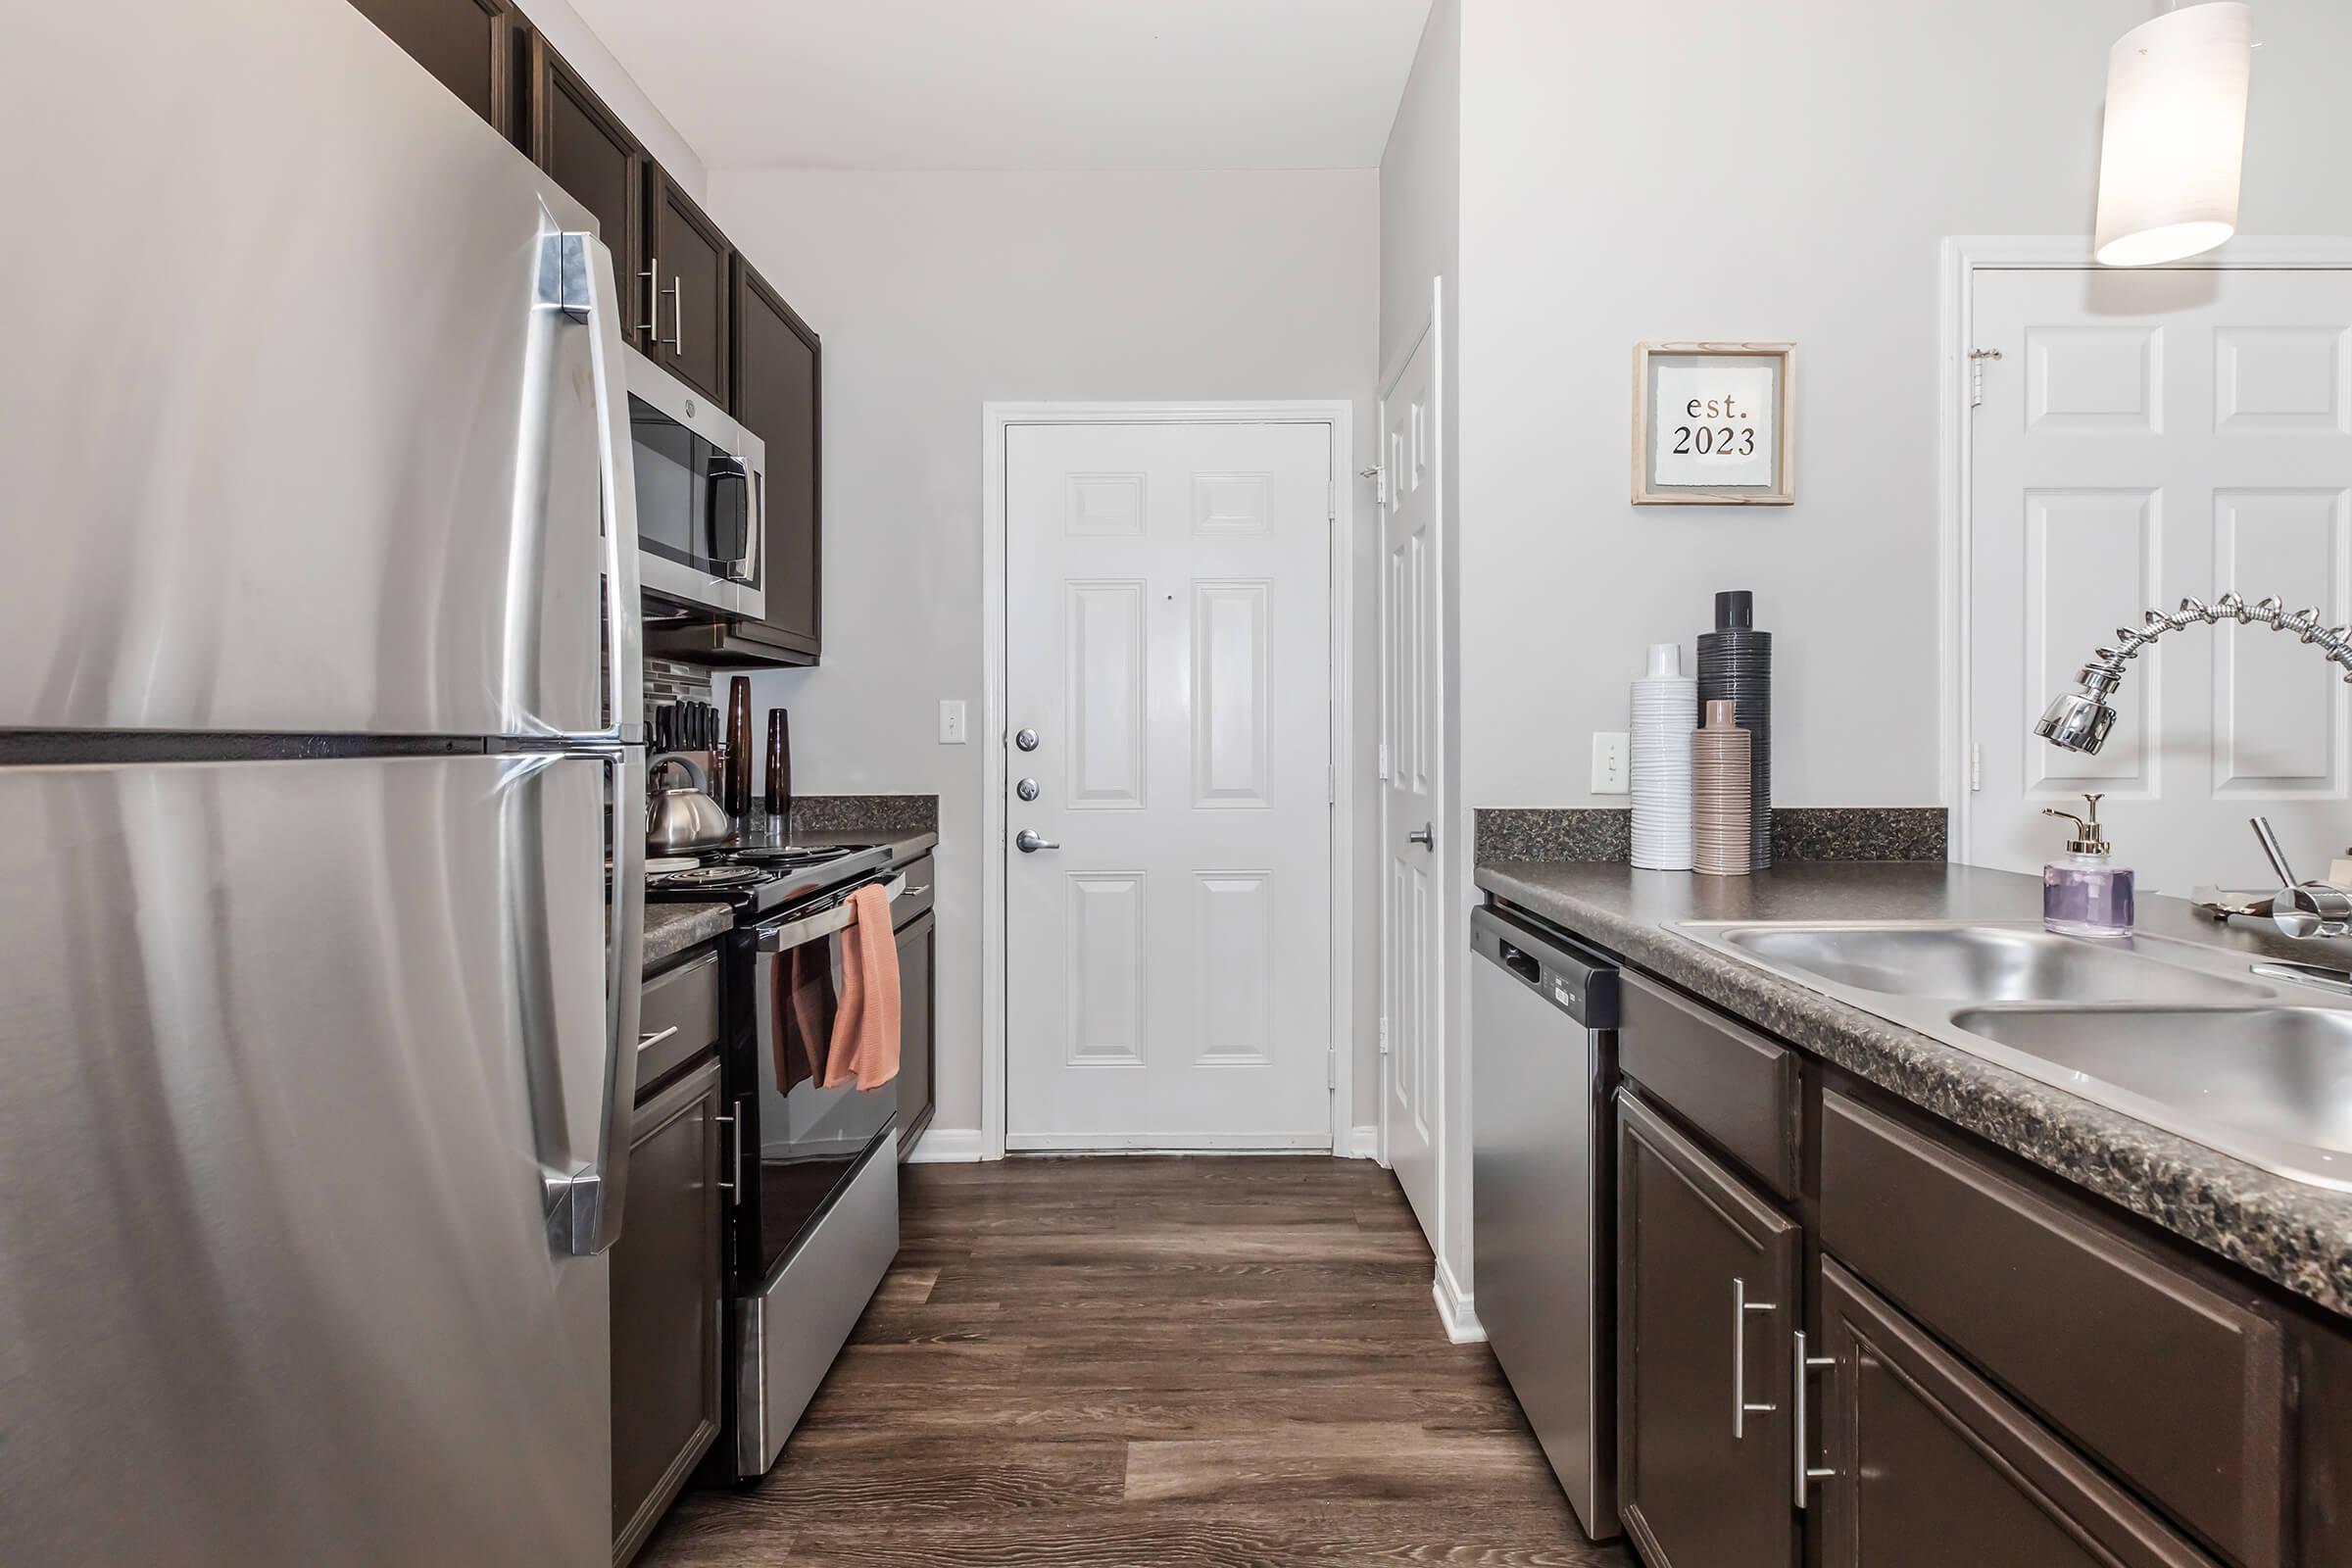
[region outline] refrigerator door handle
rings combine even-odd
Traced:
[[[566,308],[592,328],[591,363],[596,400],[601,413],[597,436],[602,501],[601,562],[605,588],[607,735],[625,743],[644,742],[639,548],[628,402],[621,370],[623,342],[611,250],[593,234],[567,234],[564,271]]]
[[[612,804],[610,817],[614,852],[606,918],[606,1031],[595,1152],[588,1162],[567,1170],[542,1162],[548,1228],[559,1248],[573,1255],[593,1255],[609,1250],[620,1236],[626,1194],[631,1118],[637,1085],[635,1067],[642,1000],[642,937],[644,903],[644,842],[632,815],[632,803],[644,798],[644,757],[636,748],[621,748],[607,756]],[[535,1070],[538,1056],[525,1054]]]

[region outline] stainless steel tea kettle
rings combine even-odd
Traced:
[[[707,793],[707,776],[695,760],[675,752],[653,759],[648,775],[650,790],[646,835],[649,850],[662,855],[710,849],[728,840],[733,826],[721,806]],[[684,769],[690,781],[689,786],[662,788],[658,785],[663,769],[673,764]]]

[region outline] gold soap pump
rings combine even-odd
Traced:
[[[2115,866],[2097,815],[2103,794],[2085,794],[2087,817],[2046,807],[2041,814],[2074,822],[2077,834],[2067,843],[2065,858],[2045,864],[2043,879],[2043,919],[2046,930],[2063,935],[2098,938],[2128,937],[2133,925],[2133,871]]]

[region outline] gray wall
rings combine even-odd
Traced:
[[[1787,805],[1937,804],[1937,247],[1947,234],[2088,234],[2107,51],[2118,35],[2163,9],[2149,0],[1793,0],[1784,5],[1565,6],[1554,0],[1467,0],[1463,40],[1463,596],[1464,767],[1470,807],[1589,805],[1591,732],[1625,727],[1627,686],[1648,642],[1691,637],[1706,626],[1714,589],[1753,587],[1760,623],[1777,633],[1775,796]],[[1799,349],[1797,505],[1788,509],[1632,508],[1629,504],[1630,351],[1637,340],[1793,338]],[[2260,5],[2242,216],[2244,234],[2340,234],[2350,229],[2352,7],[2339,0],[2267,0]]]
[[[981,405],[991,400],[1354,400],[1358,432],[1370,429],[1376,311],[1377,184],[1365,172],[1091,173],[713,172],[712,214],[825,339],[824,666],[759,676],[755,701],[792,710],[797,787],[807,793],[935,792],[941,799],[939,1129],[977,1129],[980,1120],[981,893],[984,764],[981,594]],[[1377,974],[1365,950],[1354,1020],[1360,1075],[1374,1071]],[[940,747],[935,716],[943,697],[968,703],[972,744]],[[1366,642],[1376,636],[1368,544],[1358,564],[1356,591]],[[1359,676],[1358,778],[1371,772],[1370,687]]]

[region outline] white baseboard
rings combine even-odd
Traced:
[[[1353,1127],[1349,1152],[1351,1157],[1377,1160],[1379,1156],[1379,1129],[1377,1124]]]
[[[918,1139],[908,1161],[917,1163],[944,1162],[978,1162],[987,1157],[981,1130],[932,1127],[924,1131]]]
[[[1454,1344],[1485,1343],[1487,1333],[1476,1317],[1472,1296],[1463,1292],[1446,1260],[1442,1257],[1437,1260],[1432,1294],[1449,1341]]]

